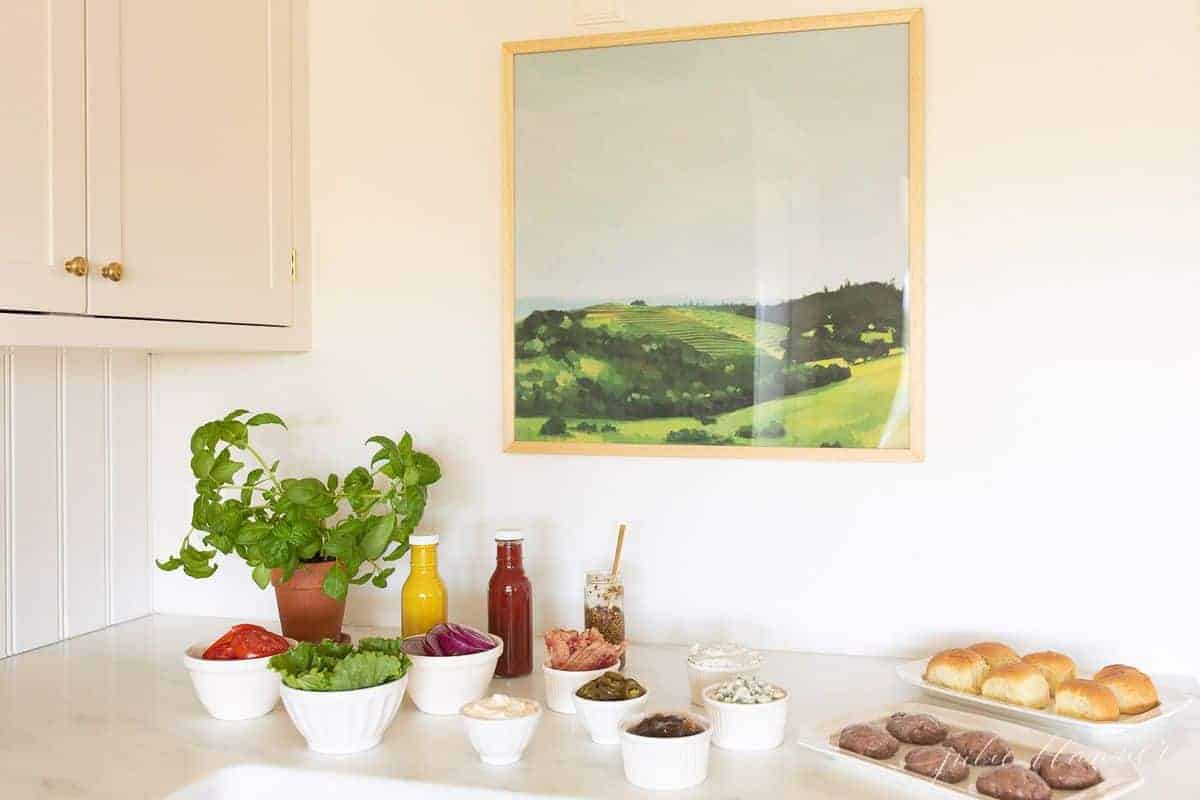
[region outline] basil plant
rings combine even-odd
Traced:
[[[378,447],[368,466],[357,466],[342,478],[331,473],[325,481],[315,478],[280,478],[277,460],[269,465],[250,441],[251,430],[262,425],[287,426],[278,415],[239,410],[200,426],[191,437],[191,469],[197,480],[190,527],[177,554],[156,564],[165,571],[181,570],[191,578],[208,578],[217,570],[216,555],[235,553],[251,567],[253,580],[263,590],[270,584],[272,570],[280,569],[285,583],[301,564],[334,561],[323,582],[323,592],[334,599],[345,599],[349,585],[371,583],[382,589],[396,569],[386,563],[401,559],[409,549],[409,537],[421,520],[427,503],[428,487],[442,477],[439,465],[431,456],[413,449],[412,437],[406,432],[397,442],[377,434],[366,441]],[[192,539],[202,533],[198,547]]]

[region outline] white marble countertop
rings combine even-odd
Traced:
[[[624,781],[619,748],[592,744],[574,717],[547,712],[524,759],[512,767],[488,767],[477,761],[457,717],[433,717],[419,713],[407,700],[380,747],[360,754],[331,757],[309,752],[281,706],[264,718],[243,722],[221,722],[208,717],[196,699],[180,659],[187,644],[214,639],[234,622],[226,619],[152,616],[0,661],[0,796],[6,800],[65,798],[162,798],[227,766],[264,765],[413,780],[510,792],[515,796],[620,798],[731,798],[876,799],[896,796],[896,791],[794,744],[801,727],[859,711],[869,714],[896,703],[926,698],[894,677],[895,660],[776,652],[769,654],[762,675],[786,687],[791,694],[787,740],[779,749],[760,753],[735,753],[713,748],[708,781],[696,789],[666,793],[642,792]],[[1147,782],[1134,796],[1163,800],[1200,798],[1200,704],[1193,703],[1153,740],[1130,748]],[[627,672],[650,686],[656,709],[688,707],[683,647],[635,645],[630,650]],[[527,678],[494,682],[495,690],[544,700],[540,671]],[[369,629],[348,629],[357,638]]]

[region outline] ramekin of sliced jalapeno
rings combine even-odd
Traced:
[[[577,696],[583,699],[598,701],[617,701],[633,699],[640,697],[646,693],[646,689],[635,680],[614,671],[609,671],[583,685],[576,692]]]

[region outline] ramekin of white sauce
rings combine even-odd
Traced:
[[[464,705],[461,710],[466,731],[472,745],[484,763],[495,765],[513,764],[519,761],[532,738],[542,715],[541,705],[537,701],[500,694],[495,694]]]

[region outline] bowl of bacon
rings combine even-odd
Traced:
[[[584,684],[617,667],[626,646],[625,642],[616,645],[608,643],[597,629],[593,628],[583,632],[569,629],[555,629],[544,634],[548,657],[543,666],[547,707],[556,712],[566,714],[575,714],[574,694]]]

